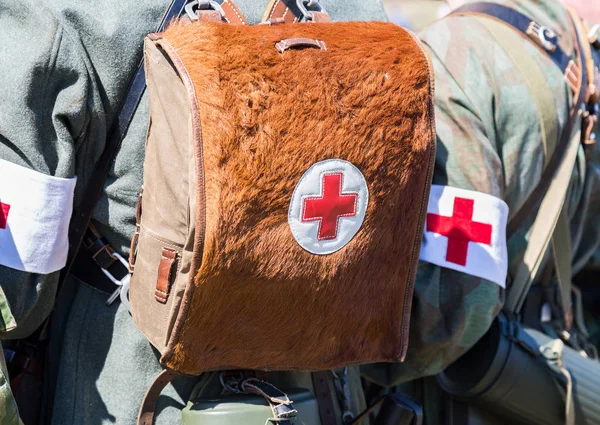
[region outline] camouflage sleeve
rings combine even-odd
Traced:
[[[433,183],[491,194],[505,201],[511,210],[521,205],[540,179],[545,158],[541,143],[541,125],[534,101],[525,79],[516,66],[477,18],[452,16],[437,22],[420,35],[431,57],[435,73],[436,88],[435,103],[437,135],[437,153]],[[470,275],[422,263],[418,268],[413,305],[408,355],[405,364],[363,367],[364,375],[386,385],[392,385],[424,376],[436,374],[463,354],[483,336],[502,307],[505,292],[499,285]],[[555,100],[558,124],[560,129],[567,117],[569,95],[567,86],[559,69],[531,43],[523,38],[524,48],[538,63]],[[508,254],[509,265],[519,258],[526,244],[524,234],[509,239]],[[559,21],[568,22],[564,16]]]
[[[463,354],[483,336],[502,306],[503,290],[499,285],[479,278],[420,261],[417,273],[412,309],[409,346],[406,360],[403,364],[372,365],[362,366],[363,375],[381,385],[388,386],[422,377],[436,374]],[[501,198],[503,185],[501,162],[487,134],[486,125],[479,116],[485,111],[478,111],[437,55],[429,49],[435,71],[436,89],[435,104],[436,108],[437,150],[433,184],[446,185],[489,193]],[[478,84],[487,84],[480,80]]]
[[[23,425],[19,417],[18,408],[11,389],[6,364],[1,344],[0,346],[0,425]]]
[[[56,20],[48,10],[21,0],[0,0],[0,34],[3,40],[3,47],[0,59],[0,159],[22,169],[33,170],[39,175],[68,179],[80,174],[77,170],[79,161],[99,152],[103,146],[101,138],[94,147],[89,135],[95,125],[102,125],[104,118],[99,95],[91,74],[93,69],[86,59],[85,51],[76,38]],[[14,317],[3,317],[5,324],[10,322],[11,326],[0,329],[0,338],[20,338],[32,333],[50,313],[53,307],[59,272],[45,274],[31,273],[0,265],[0,287],[7,297],[0,297],[0,311],[8,311],[8,303]],[[0,226],[0,231],[15,239],[15,232],[10,227],[10,215],[8,215],[8,226]],[[8,182],[0,182],[0,189],[5,188]],[[22,199],[27,199],[29,193],[22,193]],[[18,181],[11,181],[11,185],[19,185]]]

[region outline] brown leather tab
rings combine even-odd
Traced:
[[[286,23],[294,23],[302,21],[304,19],[304,15],[298,6],[296,0],[271,0],[263,17],[262,22],[265,23],[272,23],[279,22],[282,20]],[[329,22],[330,20],[329,15],[323,10],[319,11],[310,11],[311,16],[309,22]]]
[[[137,425],[153,425],[154,421],[156,405],[162,391],[178,374],[178,373],[170,369],[165,369],[156,377],[147,391],[142,403],[138,416]]]
[[[305,47],[314,47],[318,48],[322,50],[327,50],[324,42],[319,40],[309,39],[311,38],[291,38],[282,40],[275,44],[276,49],[281,53],[288,49],[292,48]]]
[[[235,3],[231,0],[224,0],[221,6],[225,14],[225,21],[231,24],[238,25],[247,25],[247,21]]]
[[[162,303],[166,303],[168,298],[170,288],[173,265],[177,257],[177,252],[170,248],[163,247],[161,258],[158,269],[158,274],[155,293],[156,300]]]
[[[330,17],[327,13],[323,12],[312,12],[313,15],[312,22],[330,22]]]
[[[329,379],[330,371],[321,371],[312,373],[312,377],[314,390],[318,403],[321,422],[321,425],[335,425],[337,424],[333,402],[331,395],[331,390],[329,384]]]
[[[575,92],[579,89],[581,82],[581,70],[579,66],[572,60],[567,68],[565,72],[565,77],[568,84],[572,91]]]
[[[271,0],[263,17],[263,22],[281,22],[281,20],[286,23],[294,23],[299,21],[302,17],[300,11],[295,7],[290,8],[286,4],[284,0]]]
[[[220,12],[215,10],[199,10],[198,13],[198,20],[202,22],[204,21],[221,22],[222,22],[222,17]]]

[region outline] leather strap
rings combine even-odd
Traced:
[[[225,13],[225,18],[226,22],[236,25],[248,25],[246,18],[244,16],[238,7],[232,0],[224,0],[221,4],[222,9]]]
[[[153,425],[157,402],[162,391],[172,380],[180,374],[170,369],[165,369],[156,377],[147,391],[139,411],[137,425]]]
[[[105,147],[87,185],[83,198],[78,208],[74,211],[69,230],[69,249],[66,266],[61,272],[60,281],[62,282],[71,269],[73,263],[91,219],[95,207],[102,193],[105,181],[112,163],[121,145],[122,140],[126,133],[145,90],[145,75],[142,61],[139,65],[136,73],[128,88],[127,94],[121,106],[120,111],[112,125],[108,135]],[[187,0],[173,0],[164,15],[156,31],[161,32],[171,20],[179,16],[183,10]]]
[[[310,9],[304,5],[308,12],[308,17],[300,8],[297,0],[270,0],[265,13],[263,16],[262,23],[272,24],[287,23],[293,23],[300,22],[304,20],[315,22],[325,22],[329,21],[329,15],[319,6]],[[303,4],[308,2],[303,1]]]
[[[320,417],[321,421],[321,425],[335,425],[337,424],[333,402],[331,394],[332,394],[329,383],[331,375],[331,371],[321,371],[312,373],[312,377],[314,392],[318,402]]]

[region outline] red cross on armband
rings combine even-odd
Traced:
[[[344,217],[352,217],[356,216],[356,204],[359,193],[342,193],[342,187],[343,173],[339,173],[327,174],[323,176],[322,182],[323,192],[321,197],[305,197],[303,200],[303,211],[301,219],[302,222],[315,221],[319,221],[318,241],[337,238],[339,220]]]
[[[350,162],[338,159],[328,159],[314,164],[304,173],[298,182],[291,197],[288,213],[288,221],[292,235],[298,244],[309,253],[320,255],[331,254],[345,247],[360,230],[367,210],[369,196],[367,183],[361,171]]]
[[[10,206],[11,205],[0,202],[0,229],[6,229],[7,225],[9,210],[10,210]]]
[[[492,281],[504,287],[507,273],[506,225],[508,214],[508,206],[501,199],[484,193],[445,186],[432,185],[425,225],[424,237],[421,248],[420,260]]]
[[[492,225],[472,221],[474,203],[474,199],[469,199],[456,197],[454,200],[454,212],[452,217],[447,217],[435,214],[427,214],[426,229],[429,232],[433,232],[448,237],[448,243],[446,261],[464,266],[466,265],[469,242],[475,242],[489,245],[491,243],[492,229]]]

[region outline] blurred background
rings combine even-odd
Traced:
[[[448,5],[443,0],[383,0],[387,13],[391,21],[417,32],[424,28],[428,25],[450,12]]]

